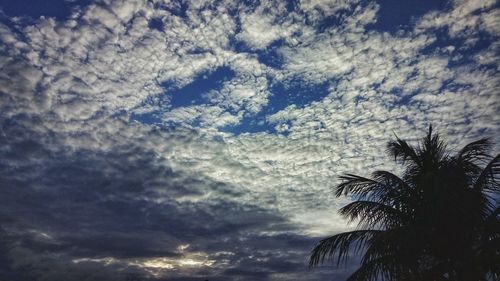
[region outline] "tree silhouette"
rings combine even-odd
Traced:
[[[482,139],[468,144],[455,155],[450,155],[438,134],[433,134],[431,125],[427,135],[416,148],[398,138],[388,144],[388,151],[398,163],[405,165],[402,177],[386,171],[375,171],[370,178],[347,174],[340,177],[342,182],[336,187],[335,196],[350,195],[356,200],[340,209],[340,214],[350,220],[359,222],[357,230],[338,234],[320,241],[311,252],[310,267],[323,263],[326,259],[336,261],[337,265],[348,260],[350,255],[362,255],[360,267],[347,279],[350,281],[363,280],[497,280],[500,276],[500,212],[499,208],[500,188],[499,182],[500,170],[500,156],[491,157],[488,153],[492,145],[488,139]]]

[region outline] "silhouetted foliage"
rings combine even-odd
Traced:
[[[445,144],[430,126],[427,135],[417,147],[413,147],[405,141],[398,138],[388,144],[388,151],[398,163],[404,165],[404,173],[401,177],[386,171],[375,171],[371,177],[363,177],[351,174],[341,176],[342,181],[336,188],[336,196],[349,195],[356,200],[340,209],[342,215],[352,221],[359,221],[357,230],[338,234],[320,241],[311,252],[310,266],[314,267],[328,259],[336,261],[337,265],[347,260],[351,254],[363,254],[360,266],[348,279],[349,281],[374,280],[469,280],[497,280],[500,276],[500,212],[499,208],[500,188],[499,180],[500,172],[500,160],[499,155],[492,157],[488,153],[492,146],[488,139],[482,139],[468,144],[455,155],[448,154]]]

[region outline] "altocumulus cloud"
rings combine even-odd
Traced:
[[[498,60],[499,8],[495,1],[420,1],[418,12],[392,23],[388,15],[392,1],[245,1],[59,1],[72,8],[59,15],[44,11],[13,12],[12,4],[0,4],[0,256],[0,279],[7,280],[320,280],[346,277],[356,264],[336,270],[326,267],[310,272],[306,267],[307,254],[318,238],[351,228],[335,211],[348,199],[334,199],[330,191],[341,172],[360,172],[375,168],[393,168],[384,156],[385,144],[395,131],[399,137],[413,139],[433,122],[455,147],[479,136],[500,136]]]

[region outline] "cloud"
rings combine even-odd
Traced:
[[[13,124],[9,127],[3,127],[3,132],[8,136],[18,136],[3,140],[2,158],[12,158],[16,160],[2,167],[0,175],[2,180],[2,202],[0,211],[8,220],[2,220],[3,239],[10,250],[3,254],[9,262],[4,266],[19,273],[17,278],[27,278],[32,275],[43,280],[78,280],[86,270],[97,269],[87,280],[109,279],[113,272],[124,271],[112,280],[125,280],[128,273],[144,274],[151,277],[160,276],[193,276],[220,272],[228,267],[238,267],[238,260],[248,258],[262,247],[253,242],[248,246],[241,244],[240,240],[259,240],[260,232],[281,227],[283,232],[290,232],[293,228],[284,217],[245,200],[238,200],[243,194],[227,184],[213,180],[206,176],[193,177],[164,162],[167,157],[161,157],[138,142],[131,142],[125,138],[112,139],[113,147],[109,149],[104,145],[99,149],[82,146],[86,141],[78,143],[79,149],[62,144],[70,140],[58,140],[46,135],[35,137],[36,133],[28,131],[19,124]],[[27,141],[25,136],[13,133],[20,128],[37,140]],[[65,267],[76,268],[74,273],[62,273]],[[20,273],[25,266],[33,269],[24,275]],[[167,144],[172,145],[176,141],[170,140]],[[179,132],[172,137],[180,138]],[[154,139],[160,137],[153,134]],[[161,139],[165,141],[166,134]]]
[[[477,31],[479,30],[488,32],[494,36],[498,36],[499,26],[493,19],[498,14],[498,10],[494,9],[495,1],[476,1],[463,1],[459,0],[457,1],[452,1],[452,7],[451,11],[443,12],[432,12],[425,15],[418,21],[417,28],[420,29],[439,28],[448,27],[448,34],[452,37],[474,37],[478,35]]]
[[[264,1],[263,3],[250,13],[244,13],[240,14],[241,27],[242,31],[236,35],[236,38],[246,43],[251,49],[264,49],[272,43],[277,40],[290,37],[294,32],[298,32],[300,29],[300,25],[297,25],[292,17],[279,18],[281,15],[287,12],[285,3],[275,3]]]
[[[492,2],[455,1],[444,11],[427,13],[404,30],[392,33],[378,31],[371,26],[377,22],[378,4],[350,1],[300,1],[293,6],[266,0],[255,6],[229,1],[170,3],[154,1],[104,1],[76,9],[65,19],[45,17],[29,20],[1,15],[0,32],[0,157],[5,160],[0,164],[0,278],[11,280],[131,280],[135,279],[164,280],[322,280],[326,278],[344,278],[357,262],[337,271],[329,267],[309,272],[306,267],[309,250],[320,237],[351,229],[335,212],[350,198],[335,198],[330,189],[338,183],[337,176],[345,172],[362,174],[378,169],[399,170],[386,156],[385,144],[395,134],[413,142],[432,122],[455,147],[483,135],[499,136],[498,63],[498,10]],[[201,103],[172,106],[172,93],[223,67],[235,73],[214,89],[201,89]],[[325,86],[327,92],[318,94],[321,98],[292,104],[277,88]],[[258,118],[270,130],[250,133],[232,131],[233,127]],[[133,116],[152,114],[160,120],[154,124]]]
[[[300,9],[307,15],[308,19],[314,22],[318,22],[328,17],[336,15],[339,11],[346,10],[351,10],[360,1],[352,1],[338,0],[334,1],[314,0],[300,0],[299,3]]]

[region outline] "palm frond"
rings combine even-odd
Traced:
[[[403,163],[405,163],[409,160],[416,165],[419,166],[421,165],[421,162],[415,149],[405,141],[396,136],[396,141],[393,141],[389,142],[388,147],[388,152],[393,156],[395,160],[399,160]]]
[[[395,257],[398,259],[398,263],[407,267],[415,266],[416,261],[414,258],[416,253],[421,253],[423,248],[420,240],[419,233],[422,233],[415,226],[409,225],[405,225],[389,229],[388,229],[378,235],[370,240],[370,244],[367,248],[362,259],[362,263],[367,263],[383,256],[390,255]]]
[[[372,175],[375,180],[379,182],[384,184],[387,188],[379,190],[376,196],[378,197],[378,201],[384,203],[392,202],[393,204],[397,204],[408,203],[403,201],[403,197],[408,197],[414,194],[414,189],[404,180],[391,172],[385,171],[379,170],[381,171],[375,171]]]
[[[398,210],[388,205],[377,202],[359,200],[361,201],[356,201],[349,204],[340,209],[340,214],[352,221],[359,219],[359,226],[363,228],[376,228],[380,226],[387,228],[395,227],[401,225],[405,220],[405,214]]]
[[[317,244],[311,252],[309,263],[310,268],[322,263],[327,259],[332,260],[337,256],[337,265],[346,260],[350,249],[354,248],[356,254],[360,250],[365,247],[365,244],[378,234],[382,232],[378,230],[357,230],[338,234],[322,240]]]
[[[446,157],[446,146],[445,142],[441,140],[439,134],[432,134],[432,125],[430,125],[427,136],[423,140],[421,146],[418,150],[418,154],[420,155],[421,163],[429,167],[433,167],[441,162],[442,159]]]
[[[372,178],[368,178],[352,174],[347,174],[339,177],[342,181],[337,187],[335,193],[337,197],[350,194],[356,196],[360,199],[368,199],[382,203],[395,202],[401,201],[402,197],[412,193],[413,191],[411,187],[402,179],[392,173],[385,171],[377,171],[372,174]]]
[[[367,196],[374,189],[380,184],[378,181],[368,178],[352,174],[346,174],[339,177],[342,181],[336,188],[335,195],[338,197],[342,195],[346,195],[351,194],[363,197]]]
[[[382,279],[387,281],[398,280],[398,272],[402,271],[398,263],[394,258],[394,256],[386,255],[362,264],[357,270],[350,275],[347,281],[376,281]]]
[[[379,181],[385,181],[389,183],[395,184],[403,188],[405,188],[410,189],[409,185],[402,179],[398,176],[390,172],[381,170],[380,170],[373,172],[373,177]]]
[[[457,154],[457,158],[463,161],[475,162],[479,160],[484,160],[482,159],[489,157],[488,153],[491,148],[492,144],[489,138],[484,138],[479,140],[472,142],[463,147]]]
[[[499,154],[491,160],[483,170],[480,174],[476,180],[474,185],[474,189],[484,190],[488,190],[496,192],[500,192],[500,185],[499,181],[500,173],[500,154]]]

